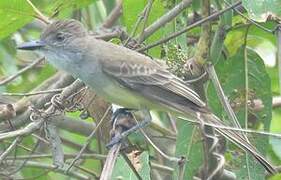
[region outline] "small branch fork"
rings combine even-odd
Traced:
[[[42,14],[40,10],[36,8],[30,0],[26,0],[26,1],[32,8],[36,14],[35,17],[40,20],[46,24],[50,24],[51,22],[47,16],[46,17],[43,13]]]
[[[33,133],[38,130],[45,124],[47,123],[47,128],[50,139],[49,139],[51,143],[52,147],[53,158],[54,164],[57,168],[61,168],[64,162],[63,154],[62,150],[59,136],[57,132],[52,123],[53,118],[59,114],[56,113],[61,111],[61,106],[57,106],[57,104],[52,104],[44,111],[33,109],[33,113],[31,114],[30,118],[32,122],[28,124],[28,125],[21,129],[9,132],[3,133],[0,134],[0,140],[4,140],[4,139],[16,137],[15,141],[13,142],[19,142],[23,137]],[[59,97],[60,102],[65,102],[69,96],[71,98],[71,94],[82,88],[85,85],[79,81],[77,81],[71,85],[63,90]],[[12,143],[9,148],[4,151],[1,155],[1,162],[8,155],[15,146],[13,145],[16,143]],[[58,98],[58,95],[53,96]]]

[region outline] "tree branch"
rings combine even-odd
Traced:
[[[138,52],[142,52],[151,48],[159,45],[169,41],[170,40],[192,29],[198,26],[219,16],[227,11],[228,11],[236,7],[241,5],[241,1],[239,1],[230,6],[209,16],[198,21],[184,28],[180,31],[174,33],[160,40],[146,46],[142,48],[137,49]]]

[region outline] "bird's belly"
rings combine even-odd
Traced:
[[[128,108],[133,108],[138,109],[146,107],[146,108],[151,109],[157,109],[158,105],[152,101],[133,91],[120,85],[119,83],[113,80],[108,78],[107,76],[101,75],[102,77],[96,75],[95,74],[94,79],[84,78],[86,79],[80,79],[83,81],[97,93],[97,95],[101,96],[102,97],[109,102]]]
[[[117,104],[124,107],[130,108],[134,108],[138,109],[142,107],[143,106],[147,106],[149,102],[142,97],[128,90],[121,87],[112,86],[111,88],[110,86],[106,88],[102,93],[107,100],[115,104]]]

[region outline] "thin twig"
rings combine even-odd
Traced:
[[[27,163],[26,161],[25,167],[30,167],[44,169],[57,170],[55,171],[61,174],[67,175],[71,177],[83,180],[87,180],[91,179],[89,177],[75,171],[68,172],[70,173],[68,174],[64,173],[64,169],[60,168],[58,168],[54,165],[43,163],[42,162],[28,161]],[[17,163],[21,163],[23,161],[16,161]]]
[[[140,35],[138,39],[138,42],[139,44],[143,42],[144,38],[144,33],[147,23],[150,12],[153,4],[153,0],[149,0],[147,4],[147,7],[145,9],[143,21],[143,25],[141,30]]]
[[[240,16],[256,26],[257,27],[262,30],[269,33],[274,33],[275,31],[275,29],[273,30],[267,28],[261,25],[248,17],[238,10],[239,9],[234,8],[233,10],[240,15]],[[225,0],[224,1],[229,7],[230,3]]]
[[[35,159],[48,158],[52,158],[52,154],[33,154],[28,156],[26,155],[21,155],[17,156],[17,160],[28,159],[26,158],[31,159]],[[85,154],[82,154],[80,158],[86,159],[87,158],[93,158],[98,160],[102,160],[106,159],[107,156],[105,155],[93,153],[89,153]],[[76,157],[78,155],[75,153],[76,154],[72,153],[66,153],[65,155],[64,153],[65,159],[72,159]],[[8,160],[10,160],[15,159],[13,158],[15,157],[9,156],[5,158]]]
[[[64,163],[64,156],[62,144],[59,134],[58,129],[54,122],[50,121],[47,121],[46,124],[46,130],[48,138],[50,142],[53,162],[53,164],[59,167],[63,167]]]
[[[7,78],[0,82],[0,86],[4,85],[10,82],[22,74],[28,70],[32,68],[43,61],[44,59],[44,57],[42,57],[38,59],[32,62],[32,63],[18,71],[17,73]]]
[[[279,25],[276,30],[277,32],[277,49],[278,47],[277,52],[278,68],[279,86],[279,92],[281,95],[281,25]]]
[[[136,22],[133,27],[132,32],[131,30],[130,36],[128,36],[126,40],[123,44],[125,47],[127,46],[130,40],[130,38],[134,37],[142,21],[143,21],[146,10],[147,9],[149,4],[146,4],[146,5],[143,10],[138,16],[138,18]]]
[[[245,124],[244,124],[246,129],[248,129],[248,103],[247,103],[249,99],[249,80],[248,66],[247,49],[247,40],[250,27],[249,25],[246,29],[244,40],[244,52],[243,50],[244,58],[244,67],[245,85],[245,105],[244,114]],[[253,179],[251,177],[251,174],[249,162],[249,156],[247,152],[246,153],[246,159],[245,157],[247,167],[247,171],[249,179]],[[243,135],[248,142],[249,142],[248,138],[243,133]]]
[[[56,89],[46,90],[33,92],[23,93],[5,93],[7,92],[0,94],[3,96],[32,96],[42,94],[57,93],[61,92],[63,90],[61,87],[60,89]]]
[[[51,143],[42,137],[33,133],[33,134],[30,135],[44,143],[49,145]]]
[[[241,128],[241,127],[235,114],[229,103],[229,102],[221,86],[216,73],[213,65],[208,63],[206,67],[206,69],[211,80],[215,88],[218,95],[219,99],[225,110],[228,115],[228,116],[232,121],[236,127]]]
[[[24,146],[25,145],[20,144],[16,145],[20,148],[21,148],[26,151],[29,152],[31,152],[33,150],[29,148]],[[8,140],[5,140],[2,142],[7,143],[12,143],[12,142]],[[7,156],[6,160],[8,158]],[[14,160],[14,157],[13,158]]]
[[[164,172],[168,173],[172,173],[176,170],[175,169],[168,166],[162,165],[163,164],[159,164],[152,162],[150,162],[151,166],[151,167]]]
[[[106,118],[106,117],[109,112],[111,108],[110,105],[105,112],[103,116],[95,128],[92,132],[88,137],[86,140],[85,144],[83,146],[77,155],[75,159],[71,160],[73,161],[71,162],[66,170],[67,173],[72,167],[78,159],[79,159],[86,149],[91,142],[91,141],[95,134],[97,130]]]
[[[151,48],[159,45],[169,41],[170,40],[198,26],[204,23],[213,19],[214,18],[219,16],[227,11],[228,11],[240,5],[241,5],[241,1],[239,1],[230,6],[209,16],[198,21],[184,28],[180,31],[174,33],[162,39],[144,47],[137,49],[138,52],[142,52]]]
[[[2,162],[14,148],[21,142],[22,138],[23,137],[17,137],[10,145],[7,149],[6,147],[6,149],[0,156],[0,164],[2,164]]]
[[[36,8],[30,0],[26,0],[28,4],[32,7],[37,16],[36,17],[40,20],[47,24],[50,24],[51,22],[48,17],[44,15],[44,14],[40,12],[40,10]]]
[[[103,167],[103,168],[102,172],[100,176],[100,180],[107,180],[111,179],[112,174],[114,166],[121,148],[122,144],[122,143],[118,142],[120,143],[118,143],[114,145],[113,146],[108,153],[106,161]]]
[[[30,134],[34,132],[39,129],[46,120],[50,118],[49,115],[53,113],[56,109],[57,108],[53,105],[49,107],[44,113],[46,117],[40,117],[35,121],[32,122],[23,128],[21,129],[9,132],[3,133],[0,134],[0,140],[6,139],[7,138],[11,138],[19,136],[25,136]],[[62,101],[71,95],[71,94],[79,89],[81,89],[84,85],[80,80],[76,80],[76,81],[64,89],[60,95],[62,100],[60,101]]]
[[[75,168],[76,168],[87,173],[91,175],[96,179],[100,179],[98,177],[98,173],[93,171],[94,170],[90,170],[84,167],[79,166],[75,166]]]
[[[263,131],[259,131],[248,129],[237,128],[228,126],[222,126],[209,123],[204,122],[205,125],[213,127],[220,129],[225,129],[235,131],[248,133],[252,133],[262,135],[274,137],[279,138],[281,139],[281,134],[267,132]],[[183,118],[181,117],[179,117],[179,119],[190,122],[196,124],[200,123],[197,121],[192,120]]]
[[[121,154],[124,159],[131,169],[136,176],[138,180],[142,180],[142,178],[139,173],[138,173],[136,169],[129,158],[127,156],[124,152],[121,152]]]
[[[17,168],[13,169],[13,170],[8,172],[7,174],[3,173],[5,175],[10,176],[17,173],[18,172],[24,167],[29,160],[29,158],[25,159],[21,164],[19,164]],[[29,153],[29,155],[31,155],[36,152],[37,147],[38,149],[39,143],[41,141],[37,140],[36,143],[32,149]]]
[[[17,130],[9,132],[3,133],[0,134],[0,140],[2,140],[15,137],[28,135],[32,133],[40,128],[43,122],[43,121],[40,120],[33,122],[24,127],[24,128]]]
[[[181,159],[176,157],[172,157],[166,154],[159,149],[148,136],[144,131],[142,128],[139,128],[140,131],[152,147],[161,155],[166,159],[170,161],[176,162],[178,163]],[[137,124],[138,122],[133,114],[133,117],[136,122]]]
[[[109,28],[113,26],[113,25],[118,19],[122,14],[122,0],[117,0],[116,5],[114,8],[103,23],[102,26],[104,28]]]
[[[166,13],[156,21],[144,30],[144,32],[142,38],[141,37],[139,41],[142,42],[146,39],[156,31],[160,28],[162,27],[173,19],[178,15],[187,7],[192,3],[192,0],[183,0],[172,9],[168,12]]]

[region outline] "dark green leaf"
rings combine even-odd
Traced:
[[[244,7],[247,9],[248,13],[249,16],[256,21],[263,22],[267,20],[268,16],[277,16],[279,19],[281,16],[281,8],[280,10],[281,5],[281,1],[277,0],[262,0],[258,1],[248,0],[242,0]]]
[[[248,52],[246,58],[244,55],[244,48],[240,48],[235,56],[225,61],[221,61],[216,65],[216,70],[220,78],[221,83],[225,93],[230,101],[239,120],[241,125],[245,128],[245,122],[251,128],[258,129],[269,130],[271,118],[272,103],[270,79],[265,70],[263,62],[257,54],[250,50],[246,51]],[[232,171],[234,169],[240,179],[246,178],[255,179],[264,179],[264,169],[259,165],[257,165],[257,161],[250,158],[248,168],[247,166],[245,153],[235,150],[236,154],[230,153],[229,155],[233,157],[233,164]],[[213,86],[209,86],[208,91],[208,101],[215,113],[222,117],[226,117],[224,112],[216,96]],[[263,137],[255,138],[254,136],[248,135],[253,144],[264,154],[268,147],[268,137]],[[250,104],[248,107],[248,120],[245,119],[245,106],[246,90]],[[263,107],[260,111],[256,111],[251,107],[255,101],[261,103]],[[246,89],[246,84],[248,81],[248,92]],[[251,169],[249,174],[247,168]],[[247,62],[247,65],[244,63]]]
[[[127,180],[137,180],[137,178],[122,156],[119,156],[114,167],[114,170],[112,176],[112,180],[122,179]],[[149,156],[148,152],[142,152],[138,158],[139,161],[137,162],[131,162],[137,166],[141,166],[139,170],[137,169],[138,172],[141,177],[146,180],[150,180],[150,169],[149,160]],[[138,164],[135,164],[136,163]]]
[[[202,164],[203,160],[203,147],[201,142],[201,137],[195,126],[191,125],[187,121],[183,121],[179,120],[178,125],[179,128],[178,131],[176,146],[176,156],[179,157],[185,157],[187,161],[185,162],[186,164],[184,171],[184,179],[193,179],[192,177],[198,172],[199,168]],[[178,176],[178,172],[176,173],[177,175],[175,176]]]

